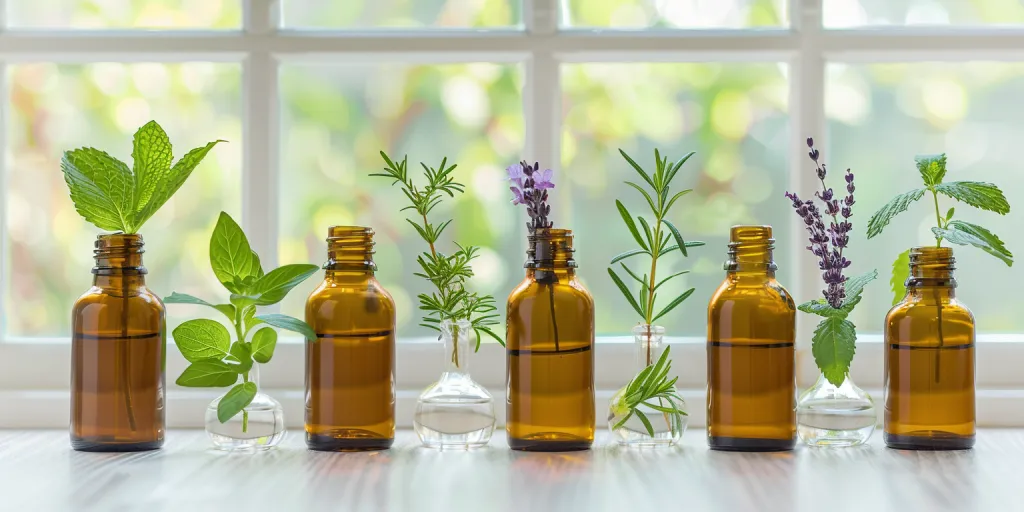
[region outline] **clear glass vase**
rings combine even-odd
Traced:
[[[800,396],[797,407],[798,436],[808,446],[837,447],[849,447],[864,444],[869,439],[876,427],[877,421],[875,406],[870,395],[857,386],[848,375],[839,387],[831,384],[822,373],[814,385]]]
[[[622,387],[612,398],[608,418],[608,425],[613,437],[619,444],[638,447],[659,446],[672,446],[680,440],[688,424],[688,416],[658,411],[646,405],[640,404],[631,416],[628,407],[623,402],[626,387]],[[664,349],[664,327],[641,324],[633,328],[637,372],[658,361]],[[681,400],[671,405],[666,399],[659,398],[649,403],[661,407],[673,407],[687,412],[686,403]],[[647,418],[654,432],[652,436],[637,411]]]
[[[442,449],[467,449],[484,446],[488,443],[493,433],[495,422],[495,415],[492,395],[469,376],[468,361],[471,352],[476,343],[476,335],[469,322],[463,320],[455,323],[446,319],[441,325],[441,337],[444,343],[445,359],[445,369],[438,381],[426,389],[419,397],[414,418],[414,428],[421,442],[428,447]]]
[[[276,447],[284,438],[286,433],[284,421],[283,409],[279,402],[258,390],[253,400],[243,411],[223,423],[219,422],[217,411],[218,405],[227,393],[213,400],[208,406],[205,416],[205,427],[207,433],[215,449],[229,451],[261,451]],[[259,390],[259,364],[254,364],[249,374],[250,380],[256,383]]]

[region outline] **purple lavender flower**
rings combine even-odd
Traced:
[[[855,189],[853,173],[848,169],[845,176],[847,195],[841,202],[836,198],[833,190],[826,185],[827,170],[824,163],[819,163],[820,152],[814,148],[813,139],[808,137],[809,157],[815,164],[816,175],[821,182],[822,189],[814,194],[824,205],[825,214],[832,218],[832,222],[826,227],[820,212],[812,201],[803,201],[795,194],[787,192],[786,197],[790,199],[797,214],[802,218],[810,235],[808,250],[818,257],[819,268],[826,288],[822,293],[830,306],[837,309],[842,307],[845,297],[845,289],[844,284],[847,279],[843,272],[852,263],[843,256],[843,250],[848,246],[853,225],[849,220],[852,216],[852,207],[855,202],[853,194]]]
[[[525,204],[531,221],[527,224],[528,229],[531,234],[538,229],[552,227],[553,223],[549,221],[550,207],[547,203],[548,197],[548,189],[554,188],[552,169],[545,169],[543,172],[539,171],[539,163],[529,164],[524,161],[507,168],[509,179],[515,186],[509,187],[514,196],[512,201],[514,205]]]

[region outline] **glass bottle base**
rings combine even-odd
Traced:
[[[71,444],[72,448],[77,451],[92,452],[132,452],[156,450],[162,448],[164,441],[163,439],[145,442],[129,442],[117,441],[107,438],[92,437],[94,438],[71,438]]]
[[[326,434],[306,434],[306,442],[308,449],[316,451],[342,452],[355,451],[370,451],[390,449],[394,442],[394,438],[381,438],[371,432],[355,429],[345,429]]]
[[[593,443],[593,439],[587,439],[555,433],[549,434],[539,434],[525,438],[520,438],[510,437],[507,439],[509,447],[513,450],[523,451],[546,452],[562,452],[587,450],[591,448]]]
[[[971,449],[975,443],[975,435],[965,436],[953,434],[947,432],[927,431],[922,431],[911,435],[896,435],[885,432],[883,436],[884,441],[888,448],[907,450],[962,450]]]
[[[777,451],[790,451],[795,447],[796,439],[769,439],[747,438],[740,438],[713,436],[708,436],[709,449],[720,451],[746,451],[753,452],[762,451],[766,452]]]

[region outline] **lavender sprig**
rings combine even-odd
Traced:
[[[548,189],[555,188],[552,180],[553,172],[550,168],[539,172],[539,163],[535,162],[531,167],[525,160],[507,168],[508,178],[513,185],[510,189],[514,196],[512,201],[513,205],[525,204],[530,220],[527,225],[530,234],[534,234],[537,229],[551,228],[553,224],[548,218],[551,206],[547,204],[548,198]]]

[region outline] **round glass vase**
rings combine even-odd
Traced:
[[[807,445],[822,447],[851,447],[866,443],[876,428],[877,420],[875,406],[870,395],[857,386],[847,374],[841,386],[834,386],[822,373],[813,386],[801,394],[797,406],[798,437]]]
[[[276,447],[284,438],[286,433],[282,406],[277,400],[259,391],[259,365],[255,363],[249,373],[250,382],[257,383],[257,392],[251,403],[240,412],[225,422],[220,423],[217,412],[220,401],[226,396],[227,392],[215,399],[208,405],[205,415],[205,425],[206,431],[215,449],[227,451],[262,451]]]
[[[426,389],[419,397],[414,418],[414,429],[424,446],[440,449],[470,449],[487,445],[494,431],[495,417],[492,395],[469,376],[468,360],[476,341],[476,335],[469,322],[464,320],[456,322],[445,320],[440,325],[445,357],[445,369],[439,380]]]
[[[642,403],[630,414],[629,408],[622,403],[628,384],[614,394],[610,404],[608,418],[608,425],[613,437],[620,445],[638,447],[668,447],[677,444],[681,438],[688,424],[688,416],[660,411]],[[633,328],[637,372],[657,362],[664,350],[664,327],[641,324]],[[674,407],[685,412],[687,411],[685,401],[679,400],[669,404],[666,398],[657,398],[645,402],[661,407]],[[652,436],[641,416],[647,419],[654,433]],[[673,386],[673,393],[678,394]]]

